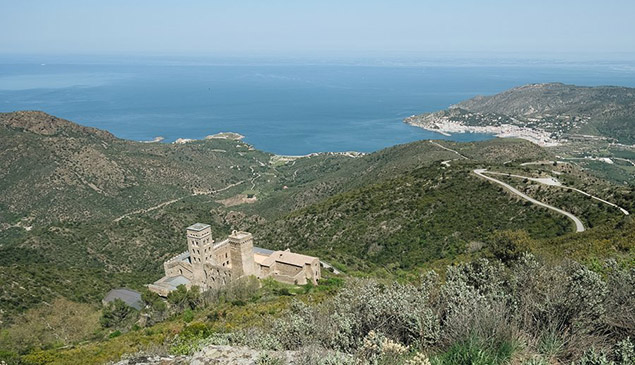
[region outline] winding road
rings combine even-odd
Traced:
[[[567,217],[572,220],[575,224],[576,232],[584,232],[585,228],[582,222],[579,218],[572,214],[563,210],[541,202],[521,192],[508,184],[484,174],[488,169],[476,169],[472,171],[478,176],[498,184],[502,186],[509,191],[514,194],[534,204],[550,209]]]
[[[564,186],[556,179],[552,177],[542,178],[535,178],[524,176],[506,173],[487,171],[488,174],[500,175],[510,177],[525,179],[536,182],[546,185],[560,188],[567,189],[577,192],[593,199],[618,209],[625,215],[630,215],[629,211],[621,207],[616,204],[590,194],[582,190],[572,187],[568,186]]]
[[[618,209],[625,215],[631,214],[627,210],[615,204],[595,196],[576,188],[564,186],[556,179],[552,177],[544,178],[536,178],[512,174],[488,171],[485,169],[476,169],[472,171],[478,176],[500,185],[512,193],[534,204],[550,209],[571,219],[575,224],[576,232],[583,232],[586,230],[582,222],[579,218],[572,214],[563,210],[539,201],[525,194],[508,184],[492,177],[484,175],[485,173],[525,179],[540,183],[545,185],[570,189],[577,192]],[[430,143],[445,150],[455,153],[461,158],[468,159],[467,157],[454,150],[441,145],[432,141],[427,141]],[[535,164],[554,163],[554,161],[536,161],[534,162],[527,162],[520,165],[523,166]],[[450,162],[457,159],[442,161],[441,164],[450,168]],[[557,161],[557,163],[566,163],[561,161]]]

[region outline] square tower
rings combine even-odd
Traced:
[[[193,265],[198,264],[202,264],[213,261],[212,249],[214,242],[212,238],[211,229],[210,225],[199,223],[197,223],[187,228],[188,250],[190,254],[190,258]]]
[[[253,238],[251,233],[239,231],[233,231],[231,235],[228,237],[230,246],[230,257],[232,274],[234,278],[245,276],[255,275],[256,270],[255,269],[253,245]]]

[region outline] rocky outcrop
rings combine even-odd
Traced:
[[[114,365],[183,365],[187,364],[196,365],[214,365],[218,364],[235,365],[251,365],[259,363],[266,359],[276,359],[285,364],[301,364],[300,356],[297,351],[269,351],[257,350],[246,347],[219,345],[214,345],[206,347],[190,356],[171,356],[167,355],[143,356],[136,356],[119,361]]]

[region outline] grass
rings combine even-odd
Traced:
[[[505,341],[498,344],[492,344],[476,337],[471,337],[465,341],[454,344],[448,350],[441,354],[437,354],[431,358],[432,365],[488,365],[507,364],[514,353],[516,346],[509,342]]]

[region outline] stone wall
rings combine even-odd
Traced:
[[[228,240],[227,243],[224,243],[214,248],[215,263],[220,266],[228,268],[231,268],[230,247]]]
[[[191,264],[187,262],[181,261],[175,261],[173,262],[166,262],[164,267],[165,271],[165,275],[169,277],[177,276],[181,275],[189,279],[193,277]]]
[[[225,286],[231,282],[233,277],[230,269],[222,266],[208,264],[205,268],[206,286],[207,289],[217,289],[221,288]]]

